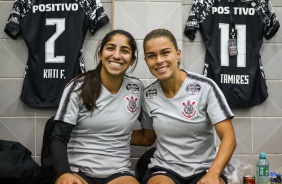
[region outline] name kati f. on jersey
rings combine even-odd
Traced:
[[[82,46],[88,29],[93,34],[109,21],[100,0],[62,0],[58,1],[52,0],[33,1],[27,0],[16,0],[8,19],[4,30],[6,34],[15,40],[19,34],[21,34],[28,48],[28,59],[25,69],[24,80],[20,99],[27,105],[35,107],[58,107],[64,88],[68,82],[77,75],[85,71]]]

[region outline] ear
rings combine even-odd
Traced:
[[[177,51],[177,62],[180,62],[181,58],[181,50],[179,48]]]
[[[98,60],[101,61],[102,60],[101,57],[101,52],[99,50],[98,55]]]

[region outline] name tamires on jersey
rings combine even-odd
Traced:
[[[268,96],[265,76],[259,51],[263,42],[263,37],[269,39],[275,35],[280,26],[269,0],[264,0],[248,1],[244,2],[237,0],[233,3],[226,0],[194,0],[194,2],[184,32],[190,40],[194,40],[197,30],[201,32],[202,39],[206,48],[205,65],[203,74],[216,82],[223,92],[231,108],[245,108],[260,104],[265,101]],[[229,56],[229,40],[233,38],[237,41],[237,55]],[[235,37],[230,36],[231,32],[231,23],[235,27]]]
[[[100,0],[48,0],[36,1],[24,0],[16,0],[6,24],[5,31],[11,38],[16,39],[20,33],[28,47],[29,53],[27,63],[25,70],[24,81],[20,98],[25,104],[35,107],[58,107],[64,88],[69,81],[77,75],[85,71],[85,63],[84,63],[82,46],[88,29],[93,34],[109,21]]]

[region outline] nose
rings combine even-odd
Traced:
[[[157,63],[163,63],[164,61],[163,62],[163,57],[161,55],[157,55]]]
[[[121,58],[120,51],[119,49],[116,49],[113,55],[114,59],[120,59]]]

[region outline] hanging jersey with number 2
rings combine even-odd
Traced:
[[[197,30],[199,30],[206,48],[206,55],[205,60],[204,75],[214,80],[222,90],[231,108],[245,108],[260,104],[265,101],[268,96],[267,90],[266,81],[259,52],[264,38],[269,39],[276,34],[279,28],[279,23],[273,10],[269,0],[253,0],[251,1],[235,0],[235,2],[228,2],[231,0],[195,0],[184,31],[185,35],[191,40],[194,40]]]
[[[93,34],[109,20],[101,3],[100,0],[43,0],[39,1],[23,0],[16,0],[13,7],[5,28],[5,33],[14,39],[21,34],[27,46],[29,51],[22,90],[20,98],[25,104],[35,107],[58,107],[61,96],[66,85],[73,77],[85,71],[85,67],[82,50],[82,45],[88,29]]]

